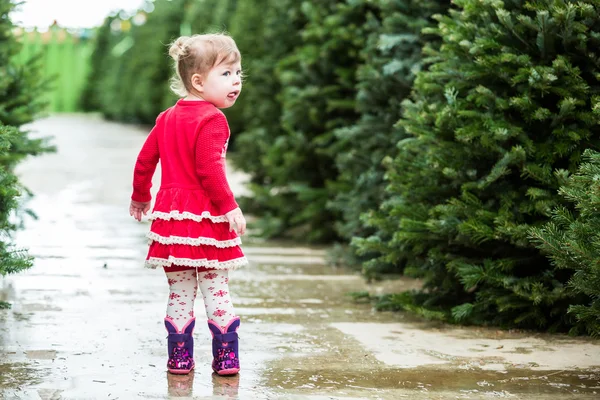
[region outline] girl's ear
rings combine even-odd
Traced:
[[[204,82],[202,76],[199,74],[193,74],[191,78],[191,81],[192,87],[200,93],[203,93]]]

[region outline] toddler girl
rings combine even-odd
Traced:
[[[161,163],[161,184],[150,218],[152,222],[148,236],[150,243],[146,264],[150,268],[163,267],[170,288],[165,323],[168,334],[168,370],[175,374],[188,374],[195,366],[193,355],[194,301],[199,287],[203,297],[208,319],[208,326],[213,338],[213,370],[220,375],[236,374],[239,370],[237,330],[241,321],[235,314],[228,288],[228,271],[247,264],[238,235],[245,234],[246,222],[226,180],[225,157],[230,134],[225,115],[218,109],[232,107],[239,95],[242,87],[241,76],[241,55],[233,39],[221,33],[178,38],[172,45],[169,52],[175,61],[176,74],[171,85],[172,90],[182,98],[173,106],[160,114],[139,154],[134,170],[130,214],[139,221],[150,209],[152,177],[159,159]]]

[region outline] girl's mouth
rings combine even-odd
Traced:
[[[239,93],[239,91],[235,91],[231,92],[226,96],[230,99],[236,99],[238,97]]]

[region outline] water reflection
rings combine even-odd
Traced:
[[[168,392],[169,398],[176,397],[192,397],[194,377],[195,375],[193,372],[189,374],[185,375],[177,375],[167,372]]]
[[[235,400],[239,399],[239,393],[240,375],[230,376],[220,376],[213,372],[212,377],[212,393],[214,397],[226,400]],[[176,375],[167,372],[168,392],[169,398],[193,398],[193,390],[195,375],[193,372],[186,375]]]
[[[212,374],[213,392],[213,396],[220,396],[225,399],[229,400],[233,400],[238,399],[238,392],[239,388],[240,374],[232,376],[220,376],[215,373]]]

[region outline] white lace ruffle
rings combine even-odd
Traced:
[[[179,221],[188,219],[200,222],[204,219],[210,219],[213,223],[217,223],[228,222],[226,217],[224,215],[218,216],[212,216],[207,210],[200,215],[194,214],[186,211],[181,214],[178,210],[174,210],[168,213],[164,212],[155,211],[150,214],[148,218],[150,220],[160,219],[167,220],[173,219]]]
[[[169,255],[168,259],[152,257],[145,261],[145,265],[147,268],[168,267],[172,265],[191,267],[201,267],[224,270],[232,270],[247,265],[248,261],[246,257],[244,257],[222,262],[215,260],[199,259],[176,258]]]
[[[173,236],[166,237],[150,231],[147,235],[150,244],[155,241],[165,245],[169,245],[173,244],[197,246],[202,245],[207,245],[214,246],[218,248],[226,248],[241,245],[241,239],[237,238],[223,241],[219,241],[213,238],[202,237],[196,238]]]

